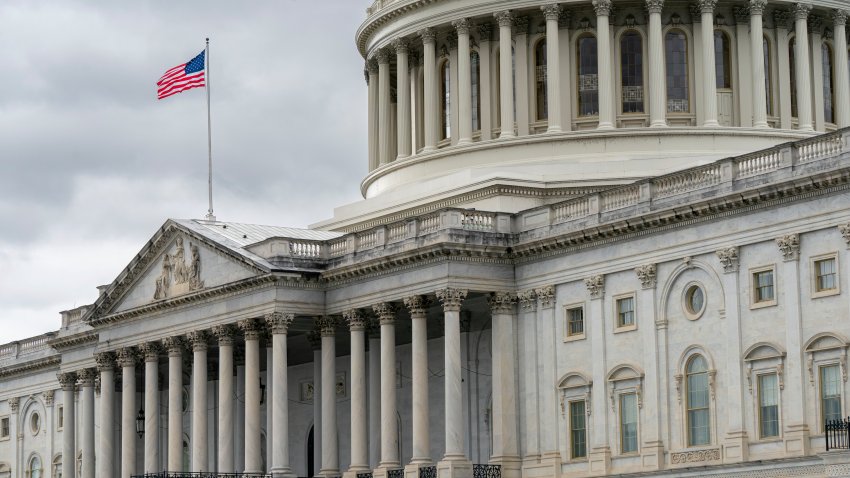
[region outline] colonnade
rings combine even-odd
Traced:
[[[137,472],[136,423],[139,406],[136,402],[136,368],[141,358],[144,362],[144,473],[183,470],[183,356],[189,347],[192,359],[191,472],[264,473],[261,453],[260,334],[270,333],[272,365],[266,376],[270,377],[271,423],[269,437],[272,476],[294,476],[289,461],[289,434],[287,334],[295,315],[276,311],[259,319],[250,319],[119,349],[96,354],[97,368],[59,374],[67,418],[63,436],[63,457],[73,457],[77,445],[82,449],[82,478],[117,475],[126,478]],[[410,296],[396,303],[382,302],[371,307],[380,328],[379,344],[380,436],[377,477],[404,466],[415,469],[433,463],[430,454],[428,394],[427,296]],[[460,310],[468,291],[450,288],[435,291],[444,313],[445,401],[445,453],[438,465],[443,474],[472,469],[466,453],[462,389]],[[515,434],[517,426],[513,347],[514,294],[494,293],[490,301],[494,317],[493,339],[494,413],[502,426],[494,434],[505,439],[494,443],[493,457],[496,462],[519,467],[519,451]],[[366,314],[357,308],[342,314],[351,334],[351,458],[347,476],[369,471],[369,416],[376,410],[367,409]],[[337,422],[335,333],[340,322],[332,315],[316,318],[316,326],[321,336],[319,377],[321,390],[313,397],[321,403],[315,426],[321,430],[321,476],[332,477],[340,475]],[[398,454],[395,321],[402,303],[408,309],[412,322],[413,458],[405,465]],[[233,379],[234,345],[238,337],[244,338],[244,404],[244,443],[234,443]],[[218,376],[217,437],[208,436],[207,364],[209,344],[214,338],[218,344]],[[166,457],[160,456],[159,389],[159,358],[162,353],[168,354],[167,432]],[[116,369],[121,370],[120,437],[113,436],[114,386]],[[95,453],[94,384],[97,372],[101,382],[99,445]],[[74,396],[78,382],[81,389],[81,443],[75,443]],[[244,470],[235,470],[234,447],[244,446]],[[74,460],[63,459],[63,477],[75,477]],[[209,463],[209,441],[218,442],[217,463]],[[120,463],[114,463],[116,440],[120,440]],[[93,466],[97,455],[97,474]]]
[[[414,154],[431,152],[439,147],[440,95],[437,49],[437,29],[430,27],[419,31],[415,38],[396,38],[387,47],[376,50],[366,63],[369,103],[369,148],[370,170]],[[499,32],[499,79],[500,94],[495,99],[500,112],[500,140],[529,134],[528,113],[520,108],[519,95],[526,95],[527,80],[521,75],[520,63],[526,61],[525,43],[514,39],[527,38],[527,17],[522,22],[514,11],[493,13]],[[561,37],[569,37],[569,14],[556,2],[541,6],[546,26],[547,133],[558,133],[571,130],[572,109],[569,105],[573,64],[562,65]],[[452,106],[452,144],[463,145],[473,142],[473,120],[470,69],[470,30],[474,27],[472,19],[462,18],[452,22],[449,37],[456,40],[456,53],[451,53],[452,101],[457,100],[458,106]],[[714,25],[718,0],[698,0],[693,33],[699,36],[697,94],[697,104],[701,106],[699,127],[718,127],[714,30],[700,25]],[[662,18],[665,0],[645,0],[647,9],[649,126],[656,128],[667,128],[666,73]],[[749,65],[744,66],[753,73],[745,89],[753,93],[745,101],[754,128],[768,128],[765,59],[763,45],[763,16],[769,0],[749,0]],[[597,129],[616,129],[612,38],[609,19],[614,2],[610,0],[592,0],[596,21],[599,108]],[[809,35],[811,3],[787,3],[794,18],[793,32],[797,37],[794,62],[799,131],[814,131],[813,96]],[[846,25],[847,11],[836,10],[831,13],[834,28],[836,123],[839,127],[850,126],[850,72],[841,52],[847,52]],[[483,62],[492,45],[487,20],[478,19],[480,30],[481,83],[480,140],[490,139],[489,93],[492,82]],[[419,64],[410,58],[422,58],[424,103],[419,106],[418,89]],[[391,85],[391,60],[396,57],[396,79]],[[413,141],[415,130],[422,128],[422,140]],[[396,91],[396,105],[393,109],[391,91]],[[783,127],[791,128],[790,117]],[[515,62],[517,66],[516,78],[512,66]]]

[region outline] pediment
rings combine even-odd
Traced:
[[[781,358],[785,356],[785,352],[779,347],[773,344],[765,343],[759,343],[750,347],[744,354],[744,360],[750,362],[748,361],[764,360],[776,358]]]
[[[837,335],[826,333],[819,334],[810,339],[804,348],[808,352],[815,352],[825,350],[847,347],[847,341]]]

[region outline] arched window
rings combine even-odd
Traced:
[[[42,478],[42,463],[40,457],[37,455],[33,455],[27,467],[27,478]]]
[[[715,30],[714,34],[715,54],[716,78],[716,87],[719,89],[729,89],[732,87],[731,76],[731,63],[730,40],[727,34],[720,30]]]
[[[188,441],[185,437],[182,443],[182,451],[183,455],[182,460],[183,472],[190,472],[191,468],[191,452]]]
[[[763,40],[764,68],[766,101],[766,109],[767,115],[772,116],[773,114],[773,101],[772,78],[772,63],[770,43],[766,37]]]
[[[708,365],[704,357],[695,354],[688,362],[686,368],[687,379],[686,386],[687,410],[687,424],[688,446],[706,445],[710,443],[710,419]]]
[[[52,465],[52,478],[62,478],[62,458],[61,454],[56,456],[53,460]]]
[[[535,88],[536,110],[537,120],[546,120],[548,117],[547,78],[547,62],[546,39],[542,38],[537,43],[534,50],[535,66]]]
[[[451,110],[450,106],[451,82],[450,61],[446,60],[440,65],[440,75],[441,121],[441,139],[445,139],[451,137]]]
[[[666,69],[667,111],[671,113],[685,113],[690,112],[689,97],[688,52],[687,36],[680,30],[670,30],[665,37]]]
[[[789,43],[789,55],[790,73],[791,105],[791,113],[792,117],[798,117],[797,93],[796,76],[796,56],[795,52],[796,42],[796,38],[792,38]]]
[[[620,45],[621,47],[621,75],[622,97],[622,109],[623,113],[644,113],[644,105],[643,68],[642,43],[642,39],[639,33],[635,31],[629,31],[622,36]]]
[[[579,38],[577,42],[578,98],[578,106],[579,116],[594,116],[599,114],[599,107],[597,40],[593,35],[588,34]]]
[[[823,85],[824,107],[824,117],[826,122],[831,123],[835,123],[835,119],[834,115],[835,109],[834,78],[833,59],[832,48],[825,42],[822,46],[822,63]]]
[[[472,127],[473,131],[481,130],[481,102],[480,67],[480,58],[478,52],[472,51],[470,55],[471,79],[472,111]]]

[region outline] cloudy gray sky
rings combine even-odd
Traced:
[[[211,65],[215,211],[220,220],[302,227],[331,216],[333,207],[359,199],[359,181],[366,172],[366,88],[353,37],[369,2],[362,0],[180,0],[95,1],[91,0],[3,0],[0,4],[0,344],[59,328],[59,311],[95,301],[97,285],[110,283],[167,218],[200,218],[206,213],[206,114],[204,89],[195,89],[157,102],[154,83],[166,69],[189,60],[203,49],[204,37],[211,37]]]

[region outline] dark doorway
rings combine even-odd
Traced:
[[[307,446],[307,477],[311,477],[315,476],[314,461],[314,427],[311,427],[308,435]]]

